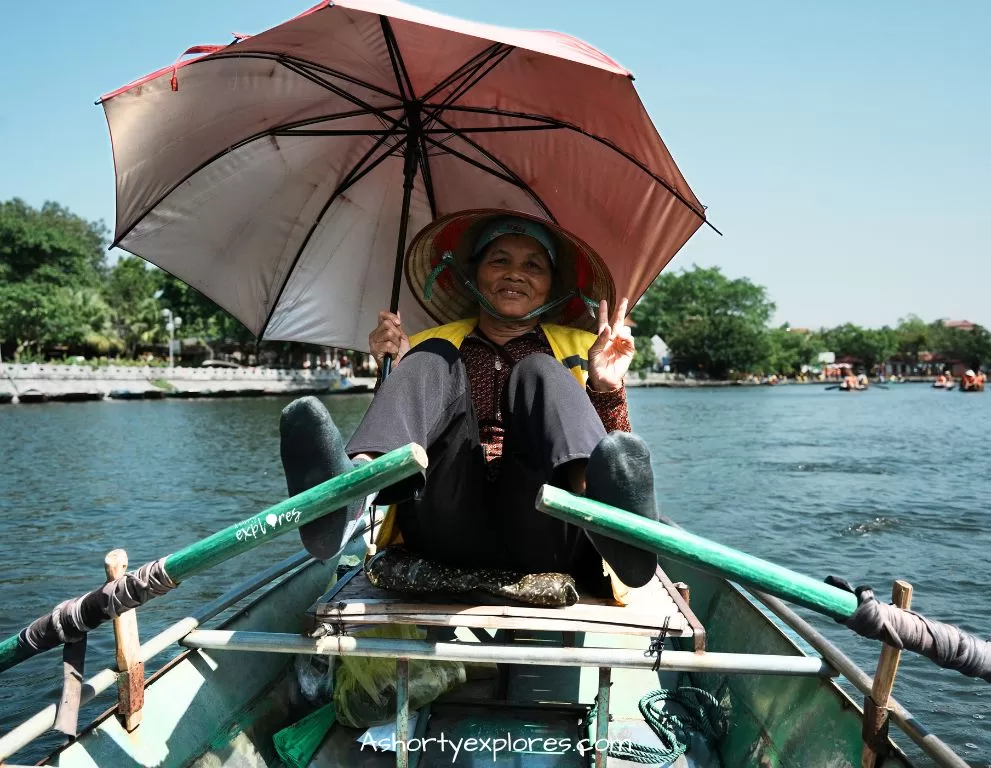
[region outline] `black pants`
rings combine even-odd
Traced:
[[[585,391],[564,365],[548,354],[533,354],[516,364],[510,374],[502,407],[505,430],[503,453],[495,479],[488,478],[466,369],[458,351],[450,342],[434,339],[419,344],[383,383],[347,447],[348,454],[383,453],[414,441],[427,449],[429,462],[425,478],[419,478],[419,489],[407,483],[384,492],[380,502],[398,503],[398,524],[408,548],[426,557],[458,567],[510,569],[529,573],[553,571],[571,573],[587,590],[603,591],[601,559],[582,530],[535,510],[535,494],[544,483],[561,485],[562,466],[587,457],[606,432]]]

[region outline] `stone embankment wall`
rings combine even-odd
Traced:
[[[84,366],[33,364],[3,364],[0,368],[0,401],[24,400],[82,400],[107,398],[134,399],[169,396],[180,397],[315,393],[346,389],[351,384],[335,370],[291,370],[260,368],[207,368],[115,366],[92,368]]]

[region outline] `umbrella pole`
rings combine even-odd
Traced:
[[[396,313],[398,309],[399,296],[401,284],[411,197],[415,179],[417,165],[413,137],[407,140],[405,151],[403,200],[401,212],[399,233],[397,243],[397,250],[389,312]],[[385,355],[382,362],[380,381],[384,381],[390,375],[392,366],[392,355]]]

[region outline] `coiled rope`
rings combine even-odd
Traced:
[[[639,709],[645,721],[661,742],[659,747],[629,742],[621,742],[609,745],[608,756],[643,764],[664,764],[672,762],[690,750],[692,732],[698,732],[707,740],[717,740],[726,734],[727,724],[724,713],[717,700],[709,692],[693,687],[681,687],[675,690],[659,689],[645,695],[639,702]],[[676,713],[664,705],[676,704],[682,709]],[[598,697],[588,719],[597,713]]]

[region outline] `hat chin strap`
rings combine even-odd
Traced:
[[[597,307],[598,303],[582,294],[578,289],[543,305],[520,317],[508,317],[497,311],[489,301],[484,297],[471,280],[460,267],[451,251],[447,251],[443,254],[440,264],[433,270],[424,283],[424,297],[427,301],[431,300],[433,286],[440,274],[447,269],[451,269],[469,292],[474,296],[483,310],[496,319],[506,322],[525,322],[539,317],[566,304],[576,297],[581,298],[592,315]]]

